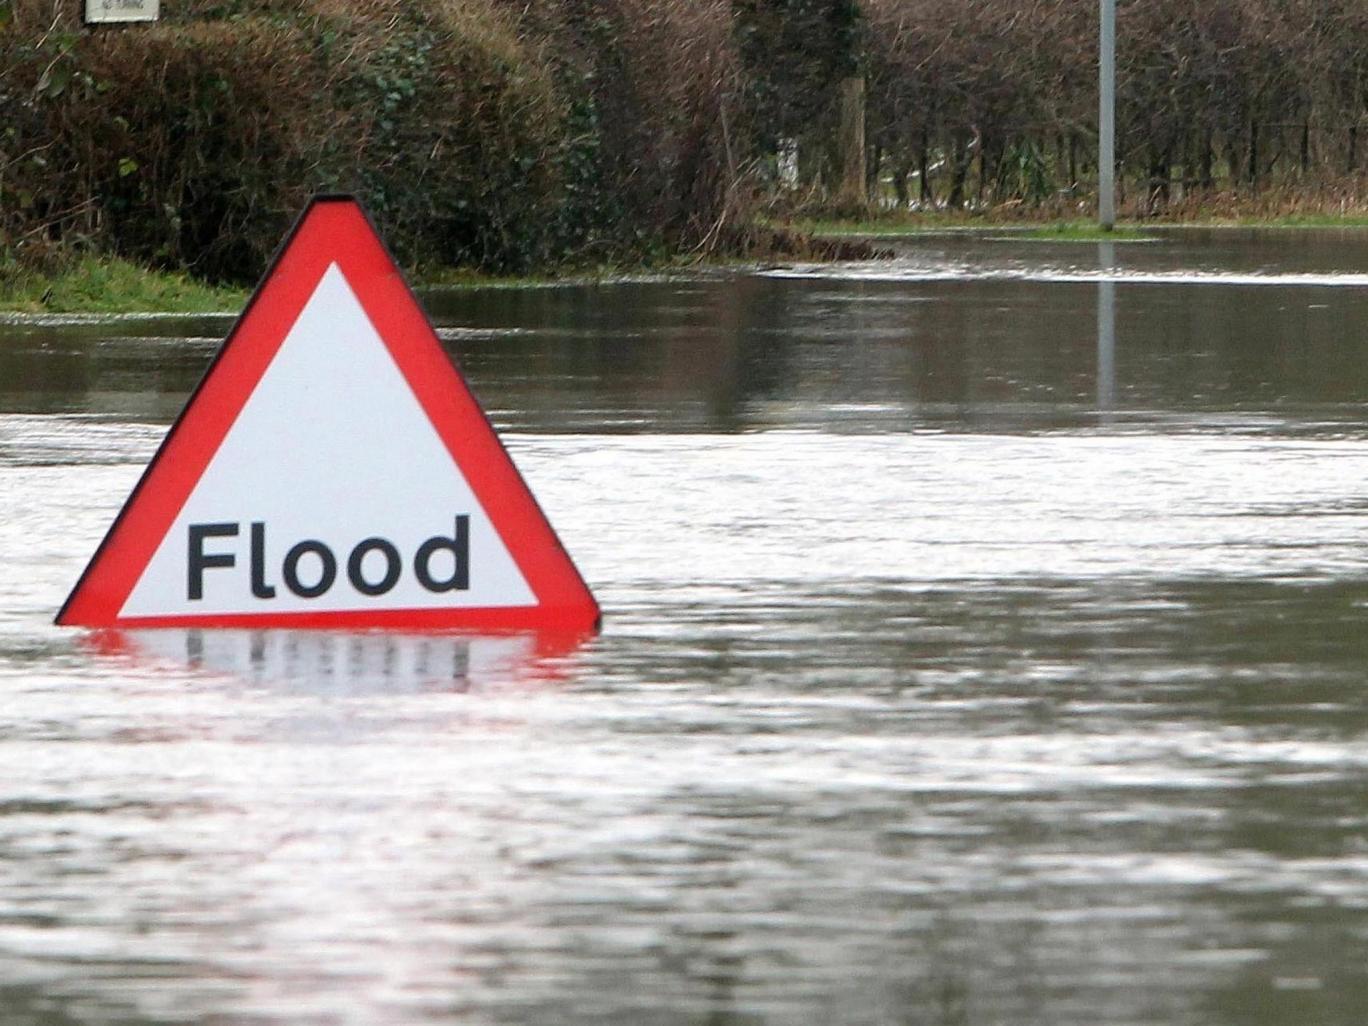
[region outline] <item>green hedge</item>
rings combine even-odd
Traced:
[[[86,249],[225,281],[252,280],[309,194],[319,190],[356,192],[365,200],[403,260],[513,272],[568,259],[612,259],[653,250],[717,244],[736,190],[727,173],[718,114],[719,83],[697,73],[726,59],[725,8],[630,0],[595,3],[589,19],[571,2],[509,3],[469,0],[280,3],[263,0],[178,5],[160,24],[87,30],[70,14],[53,24],[46,0],[0,0],[9,22],[0,32],[0,107],[9,115],[0,131],[0,249],[30,265]]]

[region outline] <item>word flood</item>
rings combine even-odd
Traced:
[[[421,587],[435,593],[469,590],[469,515],[457,514],[452,535],[431,536],[419,545],[411,563],[414,575]],[[187,599],[203,600],[205,571],[238,568],[237,548],[215,540],[238,538],[241,534],[239,522],[188,524],[187,555]],[[307,599],[320,597],[330,590],[338,578],[339,560],[330,547],[317,539],[305,539],[293,545],[286,553],[279,569],[279,579],[292,594]],[[345,561],[345,576],[355,590],[365,596],[379,596],[391,591],[403,574],[404,560],[396,545],[382,537],[374,536],[362,540],[352,548]],[[277,585],[268,579],[265,554],[267,525],[262,521],[249,524],[248,561],[251,592],[256,599],[267,600],[276,597]],[[440,553],[452,557],[449,571],[439,562],[440,569],[434,573],[433,560]]]

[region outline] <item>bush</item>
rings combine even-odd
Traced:
[[[611,259],[635,254],[719,249],[740,245],[747,229],[751,161],[750,122],[728,0],[503,0],[518,16],[522,34],[542,40],[568,111],[566,143],[560,155],[562,197],[557,238],[561,251]]]
[[[363,197],[403,260],[516,272],[555,261],[621,259],[664,251],[737,246],[745,236],[749,128],[728,0],[438,0],[421,6],[399,0],[188,0],[156,25],[90,31],[48,0],[0,0],[13,11],[12,25],[0,35],[0,106],[14,113],[0,140],[0,245],[32,265],[46,254],[94,249],[216,280],[249,280],[259,274],[294,215],[312,191],[353,191]]]
[[[408,259],[448,264],[469,263],[495,270],[523,270],[553,257],[567,113],[549,74],[541,46],[520,37],[512,18],[491,3],[449,0],[420,6],[399,0],[376,0],[368,5],[338,4],[348,14],[325,12],[323,33],[339,120],[345,125],[324,163],[327,185],[361,193]]]

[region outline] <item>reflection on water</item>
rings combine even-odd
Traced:
[[[1111,410],[1115,404],[1116,391],[1115,342],[1116,323],[1115,308],[1116,281],[1105,275],[1097,284],[1097,406],[1100,412]],[[1109,242],[1098,243],[1098,263],[1104,274],[1115,265],[1115,245]]]
[[[155,630],[102,630],[82,638],[89,651],[123,662],[120,671],[134,675],[188,673],[207,674],[241,685],[301,690],[305,693],[395,695],[428,691],[468,692],[514,684],[551,683],[571,675],[571,658],[586,639],[571,636],[523,634],[496,635],[369,633],[336,631],[159,629]]]
[[[551,289],[454,291],[428,297],[443,331],[606,611],[595,639],[238,631],[67,632],[51,618],[209,356],[223,320],[0,325],[0,1023],[103,1023],[890,1023],[944,1026],[1360,1023],[1368,998],[1368,806],[1364,806],[1368,589],[1368,299],[1321,279],[1368,270],[1363,234],[1166,233],[1157,244],[1051,247],[959,237],[912,242],[882,281],[847,267],[810,277],[746,274]]]
[[[1223,287],[1280,286],[1335,288],[1362,288],[1368,285],[1368,274],[1336,274],[1214,273],[1187,270],[1166,272],[1124,271],[1107,266],[1096,269],[1064,268],[1043,268],[1033,264],[1017,267],[986,267],[980,264],[969,264],[958,268],[946,266],[938,262],[923,266],[907,263],[879,262],[843,267],[820,264],[771,270],[766,275],[781,278],[835,279],[840,281],[895,282],[1017,281],[1033,283],[1123,283],[1133,285],[1219,286]]]

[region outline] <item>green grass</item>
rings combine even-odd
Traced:
[[[182,274],[149,270],[123,260],[86,256],[52,277],[24,271],[0,279],[0,310],[34,313],[99,313],[108,314],[142,312],[191,313],[238,312],[245,304],[247,293],[240,289],[207,285]]]
[[[239,313],[246,304],[249,290],[209,285],[182,274],[150,270],[120,259],[86,256],[55,275],[0,270],[0,312],[38,314],[221,313]],[[462,268],[422,268],[408,276],[417,288],[515,288],[607,282],[644,274],[663,275],[686,270],[682,265],[674,264],[661,268],[600,267],[542,274],[497,276]]]

